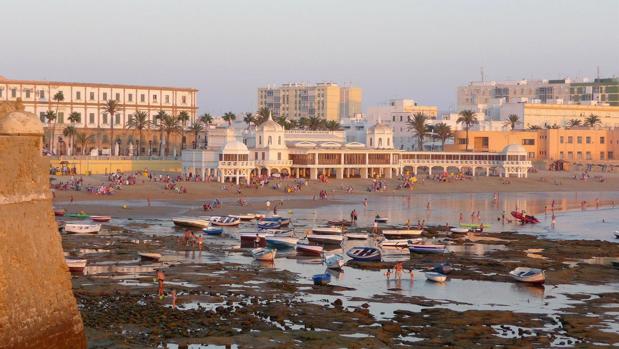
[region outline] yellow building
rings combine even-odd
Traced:
[[[593,114],[599,116],[603,127],[619,127],[619,106],[595,105],[559,104],[512,103],[501,106],[500,114],[504,120],[508,115],[513,114],[517,115],[522,122],[525,128],[536,126],[542,127],[556,125],[560,127],[568,126],[569,121],[573,119],[578,119],[584,122],[585,118]]]

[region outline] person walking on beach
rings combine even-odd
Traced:
[[[460,212],[459,217],[459,221],[460,225],[462,223],[464,219],[463,214],[464,213]]]
[[[551,221],[551,228],[554,229],[555,229],[556,225],[556,217],[553,213]]]
[[[199,236],[197,239],[199,251],[202,251],[202,248],[204,240],[203,236]]]
[[[164,292],[164,284],[165,276],[164,272],[160,269],[157,269],[156,274],[156,276],[158,284],[158,294],[161,300],[162,298],[163,300]]]

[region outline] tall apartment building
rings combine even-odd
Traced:
[[[273,117],[277,117],[284,116],[291,119],[297,119],[304,117],[316,116],[323,119],[339,121],[343,118],[351,117],[361,112],[362,94],[361,88],[357,87],[342,87],[334,83],[328,82],[312,85],[308,85],[297,83],[282,84],[281,86],[271,87],[271,86],[259,88],[258,91],[257,105],[258,109],[267,108],[272,112]]]
[[[95,143],[97,148],[109,148],[109,136],[106,134],[110,127],[110,123],[114,123],[115,137],[119,137],[121,149],[126,151],[129,143],[133,138],[133,130],[127,130],[126,125],[132,114],[139,110],[148,113],[150,121],[154,121],[154,115],[162,110],[171,115],[176,116],[183,111],[187,112],[190,116],[190,122],[196,119],[197,109],[197,89],[191,88],[93,83],[22,80],[12,80],[0,76],[0,101],[14,101],[20,98],[25,106],[25,110],[38,115],[43,123],[48,127],[44,114],[49,110],[57,112],[55,135],[62,137],[62,130],[70,124],[76,127],[82,132],[95,134],[96,139]],[[158,132],[153,132],[145,142],[143,148],[150,147],[151,152],[144,148],[144,153],[150,154],[154,147],[157,152],[157,145],[160,141]],[[112,99],[119,102],[119,111],[112,117],[103,111],[105,104]],[[69,123],[68,116],[75,111],[82,117],[78,123]],[[62,92],[64,100],[57,103],[53,98],[58,92]],[[150,145],[145,145],[148,140]]]
[[[619,106],[619,78],[604,78],[591,81],[586,79],[578,80],[563,79],[551,80],[531,80],[471,82],[467,85],[458,87],[457,92],[457,100],[458,110],[469,109],[479,111],[483,111],[484,106],[497,103],[501,99],[504,103],[525,102],[547,104],[607,104],[613,106]]]

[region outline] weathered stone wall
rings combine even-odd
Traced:
[[[35,116],[21,112],[0,115],[0,348],[86,348],[82,321],[72,292],[70,274],[64,260],[61,240],[53,214],[47,172],[50,164],[41,156],[42,129]]]

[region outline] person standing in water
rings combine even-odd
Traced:
[[[160,269],[157,269],[156,273],[156,277],[158,284],[158,294],[161,300],[164,296],[164,284],[165,276],[164,272]]]

